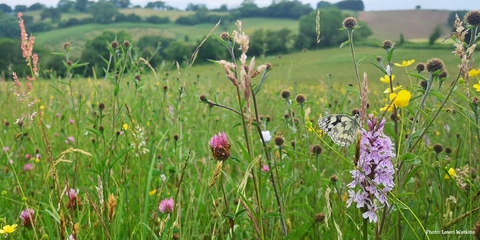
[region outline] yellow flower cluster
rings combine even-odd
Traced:
[[[480,75],[480,68],[478,69],[473,69],[468,72],[469,77],[476,77],[478,80],[478,83],[474,84],[473,86],[477,92],[480,92],[480,79],[478,79],[478,75],[479,77]]]
[[[407,67],[413,64],[416,61],[413,59],[409,60],[403,60],[401,64],[397,63],[394,63],[395,66],[400,67]]]

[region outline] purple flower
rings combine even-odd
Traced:
[[[33,169],[33,165],[30,163],[28,163],[24,165],[23,170],[25,171],[29,171]]]
[[[67,140],[65,141],[67,144],[70,143],[75,143],[75,138],[72,136],[67,137]]]
[[[27,160],[30,160],[31,156],[30,154],[26,154],[25,157]]]
[[[76,122],[72,119],[69,119],[69,124],[71,124],[71,125],[75,123]]]
[[[160,212],[165,213],[172,213],[174,208],[174,199],[172,198],[168,198],[170,199],[165,199],[160,202],[159,204],[159,208],[158,208]]]
[[[230,156],[231,154],[230,149],[230,145],[228,142],[227,138],[226,133],[222,132],[217,133],[219,134],[213,136],[210,141],[209,144],[212,150],[213,156],[215,160],[219,161],[223,161],[227,160]]]
[[[363,214],[363,218],[367,219],[371,222],[377,222],[376,210],[388,204],[387,194],[394,188],[394,175],[395,171],[392,160],[395,156],[393,144],[390,138],[384,135],[383,130],[385,119],[378,123],[378,119],[370,114],[368,122],[368,131],[362,128],[361,133],[360,154],[356,169],[350,172],[354,180],[347,185],[350,189],[348,190],[349,196],[347,203],[348,208],[354,201],[357,208],[367,207]],[[353,190],[357,187],[359,187],[358,191]]]
[[[28,227],[31,226],[34,220],[34,215],[35,211],[32,209],[27,208],[21,212],[20,217],[22,221],[22,226]]]

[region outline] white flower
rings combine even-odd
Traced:
[[[266,130],[268,131],[262,131],[262,135],[265,142],[268,143],[271,139],[272,138],[270,132],[271,131]]]

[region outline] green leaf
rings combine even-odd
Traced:
[[[351,43],[350,40],[348,40],[344,41],[342,44],[341,42],[340,48],[345,47],[343,46],[347,45]]]
[[[393,45],[391,49],[388,51],[387,56],[387,62],[391,62],[391,60],[393,55],[394,49],[395,51],[395,46]]]
[[[378,69],[384,74],[387,75],[387,73],[385,69],[376,62],[370,61],[371,60],[367,61],[370,63]]]
[[[347,85],[346,88],[348,93],[349,92],[353,92],[359,94],[360,94],[359,90],[353,87]]]
[[[426,81],[429,80],[422,75],[417,73],[407,73],[407,75],[414,77],[418,79],[421,79]]]
[[[416,164],[420,163],[420,161],[417,155],[413,153],[406,153],[401,156],[400,155],[400,160],[403,162],[407,163]]]

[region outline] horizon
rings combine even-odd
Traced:
[[[421,8],[419,9],[438,10],[479,10],[472,7],[471,0],[444,1],[428,0],[422,1],[420,4],[418,0],[398,0],[390,1],[386,5],[384,0],[363,0],[365,7],[365,11],[376,11],[399,10],[409,10],[414,9],[418,4]],[[210,9],[218,8],[223,4],[227,5],[229,9],[235,8],[239,7],[243,0],[166,0],[162,0],[168,5],[184,11],[188,4],[205,4]],[[59,1],[57,0],[18,0],[13,4],[2,1],[0,2],[8,5],[12,8],[17,5],[22,5],[31,6],[32,4],[39,3],[43,4],[48,7],[56,7]],[[259,7],[264,7],[268,6],[273,2],[279,2],[279,0],[254,0],[254,2]],[[143,7],[149,2],[154,2],[157,0],[130,0],[132,6],[139,5]],[[304,4],[309,4],[314,8],[319,1],[315,0],[299,0]],[[335,3],[340,1],[326,1],[331,3]]]

